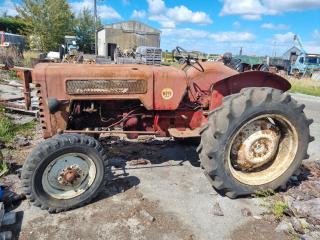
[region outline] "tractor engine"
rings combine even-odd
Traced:
[[[164,112],[148,111],[139,100],[132,101],[124,100],[120,100],[116,101],[74,101],[72,104],[67,129],[71,129],[75,130],[97,132],[105,131],[125,133],[128,138],[137,138],[139,134],[152,134],[160,136],[168,136],[170,128],[184,131],[187,129],[194,129],[204,120],[203,111],[200,111],[200,104],[196,103],[182,103],[175,113],[166,111]],[[199,111],[194,110],[199,107]]]
[[[153,114],[148,114],[146,110],[139,101],[133,101],[119,100],[115,102],[101,101],[77,101],[73,102],[70,114],[70,119],[68,124],[68,128],[76,130],[101,130],[108,131],[106,130],[115,131],[153,131]],[[137,137],[138,135],[132,133],[128,135],[131,139]]]

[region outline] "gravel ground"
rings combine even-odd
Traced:
[[[16,238],[25,239],[165,239],[282,239],[291,239],[291,237],[283,232],[275,232],[276,222],[266,220],[263,216],[265,209],[261,207],[263,200],[252,198],[242,198],[234,200],[218,195],[212,188],[199,167],[198,157],[195,152],[196,144],[180,143],[164,140],[144,143],[115,141],[112,145],[108,144],[115,139],[110,139],[104,143],[109,152],[110,157],[123,159],[129,161],[126,167],[127,176],[121,169],[114,170],[118,178],[108,185],[103,193],[92,203],[82,208],[63,213],[51,215],[41,209],[30,206],[29,201],[24,201],[15,209],[19,214],[19,223],[15,227]],[[293,95],[298,101],[306,104],[306,115],[315,119],[315,123],[311,126],[311,133],[316,139],[310,146],[309,151],[310,157],[309,161],[319,160],[318,147],[320,143],[320,98],[316,98],[298,94]],[[31,146],[25,147],[18,152],[10,151],[12,161],[22,163],[27,153],[40,141],[36,136]],[[15,175],[10,175],[2,181],[13,184],[14,190],[19,191],[19,178]]]

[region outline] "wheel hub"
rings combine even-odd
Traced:
[[[235,140],[231,150],[236,167],[242,170],[246,171],[260,167],[265,164],[273,161],[277,151],[280,138],[280,132],[278,128],[268,120],[258,120],[251,123],[241,130]]]
[[[62,185],[71,185],[76,184],[78,183],[80,179],[84,177],[84,174],[80,167],[77,165],[72,165],[62,170],[58,177],[58,182]]]
[[[67,153],[56,158],[52,163],[48,165],[44,172],[42,179],[42,184],[45,191],[50,195],[55,198],[60,199],[69,199],[77,196],[81,194],[89,188],[93,182],[95,178],[96,173],[96,169],[95,165],[91,159],[87,155],[79,153]]]

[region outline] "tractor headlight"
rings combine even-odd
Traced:
[[[60,101],[53,97],[48,97],[47,104],[48,104],[49,112],[52,114],[56,113],[59,109]]]

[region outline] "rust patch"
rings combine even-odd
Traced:
[[[58,179],[58,182],[63,185],[72,185],[77,179],[81,177],[81,169],[77,166],[70,166],[62,171]]]
[[[277,144],[279,140],[279,131],[276,127],[266,120],[258,120],[246,126],[239,132],[234,141],[231,151],[231,158],[233,162],[236,166],[242,170],[247,171],[254,169],[261,166],[266,163],[272,160],[277,148]]]

